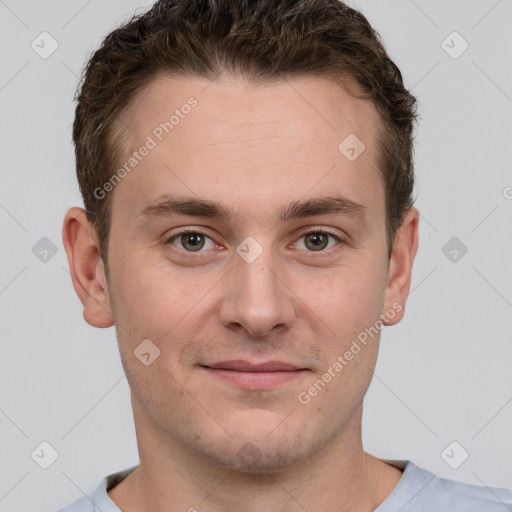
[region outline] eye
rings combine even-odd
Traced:
[[[215,242],[210,237],[203,233],[192,229],[187,229],[177,233],[167,240],[167,244],[171,244],[187,252],[201,252],[202,249],[211,249],[216,247]],[[342,241],[340,237],[331,232],[320,229],[314,229],[302,234],[299,238],[305,240],[304,247],[310,252],[327,252],[326,248],[330,249]],[[330,239],[336,242],[329,247]],[[208,248],[207,241],[211,242]]]
[[[329,238],[334,239],[336,243],[341,242],[341,238],[338,236],[328,231],[318,229],[314,229],[302,234],[299,238],[299,240],[304,239],[305,241],[304,246],[309,250],[315,252],[322,251],[320,252],[325,252],[326,247],[328,247],[329,243]],[[328,249],[329,251],[333,246],[332,244]]]
[[[212,239],[203,233],[197,231],[191,230],[184,230],[172,236],[166,243],[170,243],[174,245],[174,242],[177,241],[185,251],[190,252],[199,252],[205,247],[206,243],[206,239],[211,242],[211,246],[206,248],[214,248],[215,244]]]

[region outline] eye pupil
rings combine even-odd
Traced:
[[[320,233],[311,233],[307,235],[306,236],[306,240],[311,240],[313,244],[312,247],[314,251],[316,251],[325,248],[328,242],[328,237],[326,234]],[[306,246],[308,245],[306,241]]]
[[[193,251],[202,249],[204,245],[204,239],[202,234],[196,233],[187,233],[182,236],[182,241],[183,247],[192,249]],[[191,244],[188,248],[186,244]]]

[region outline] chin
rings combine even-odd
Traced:
[[[237,434],[227,439],[224,435],[221,439],[202,439],[207,443],[198,443],[195,448],[200,450],[203,457],[213,464],[240,473],[246,473],[266,475],[283,471],[311,456],[318,451],[325,441],[321,432],[317,432],[317,436],[308,436],[303,429],[299,428],[294,429],[289,425],[274,423],[272,428],[265,428],[255,429],[255,418],[251,428],[242,429],[238,427]]]
[[[307,456],[307,451],[297,449],[297,447],[280,444],[279,448],[268,443],[256,443],[252,441],[247,441],[240,446],[236,445],[237,451],[224,451],[221,453],[217,452],[208,454],[211,461],[220,466],[241,473],[245,473],[266,475],[283,471],[297,463]]]

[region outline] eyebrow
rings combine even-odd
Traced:
[[[222,203],[193,197],[162,195],[142,210],[135,218],[142,217],[143,222],[153,219],[180,216],[192,216],[229,221],[235,216],[232,208]],[[347,217],[363,219],[367,218],[367,207],[342,196],[338,195],[313,198],[306,200],[295,201],[285,206],[280,212],[279,219],[282,223],[295,218],[302,218],[319,215],[332,214],[339,214]]]

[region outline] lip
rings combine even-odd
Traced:
[[[238,386],[244,389],[253,390],[268,390],[291,381],[308,371],[306,368],[300,368],[292,364],[279,361],[270,361],[259,363],[252,363],[242,360],[233,360],[229,361],[224,361],[208,365],[200,365],[204,370],[215,376]]]
[[[266,372],[289,371],[301,369],[292,364],[274,360],[258,363],[253,363],[243,360],[229,360],[207,365],[209,368],[218,369],[236,370],[246,372]]]

